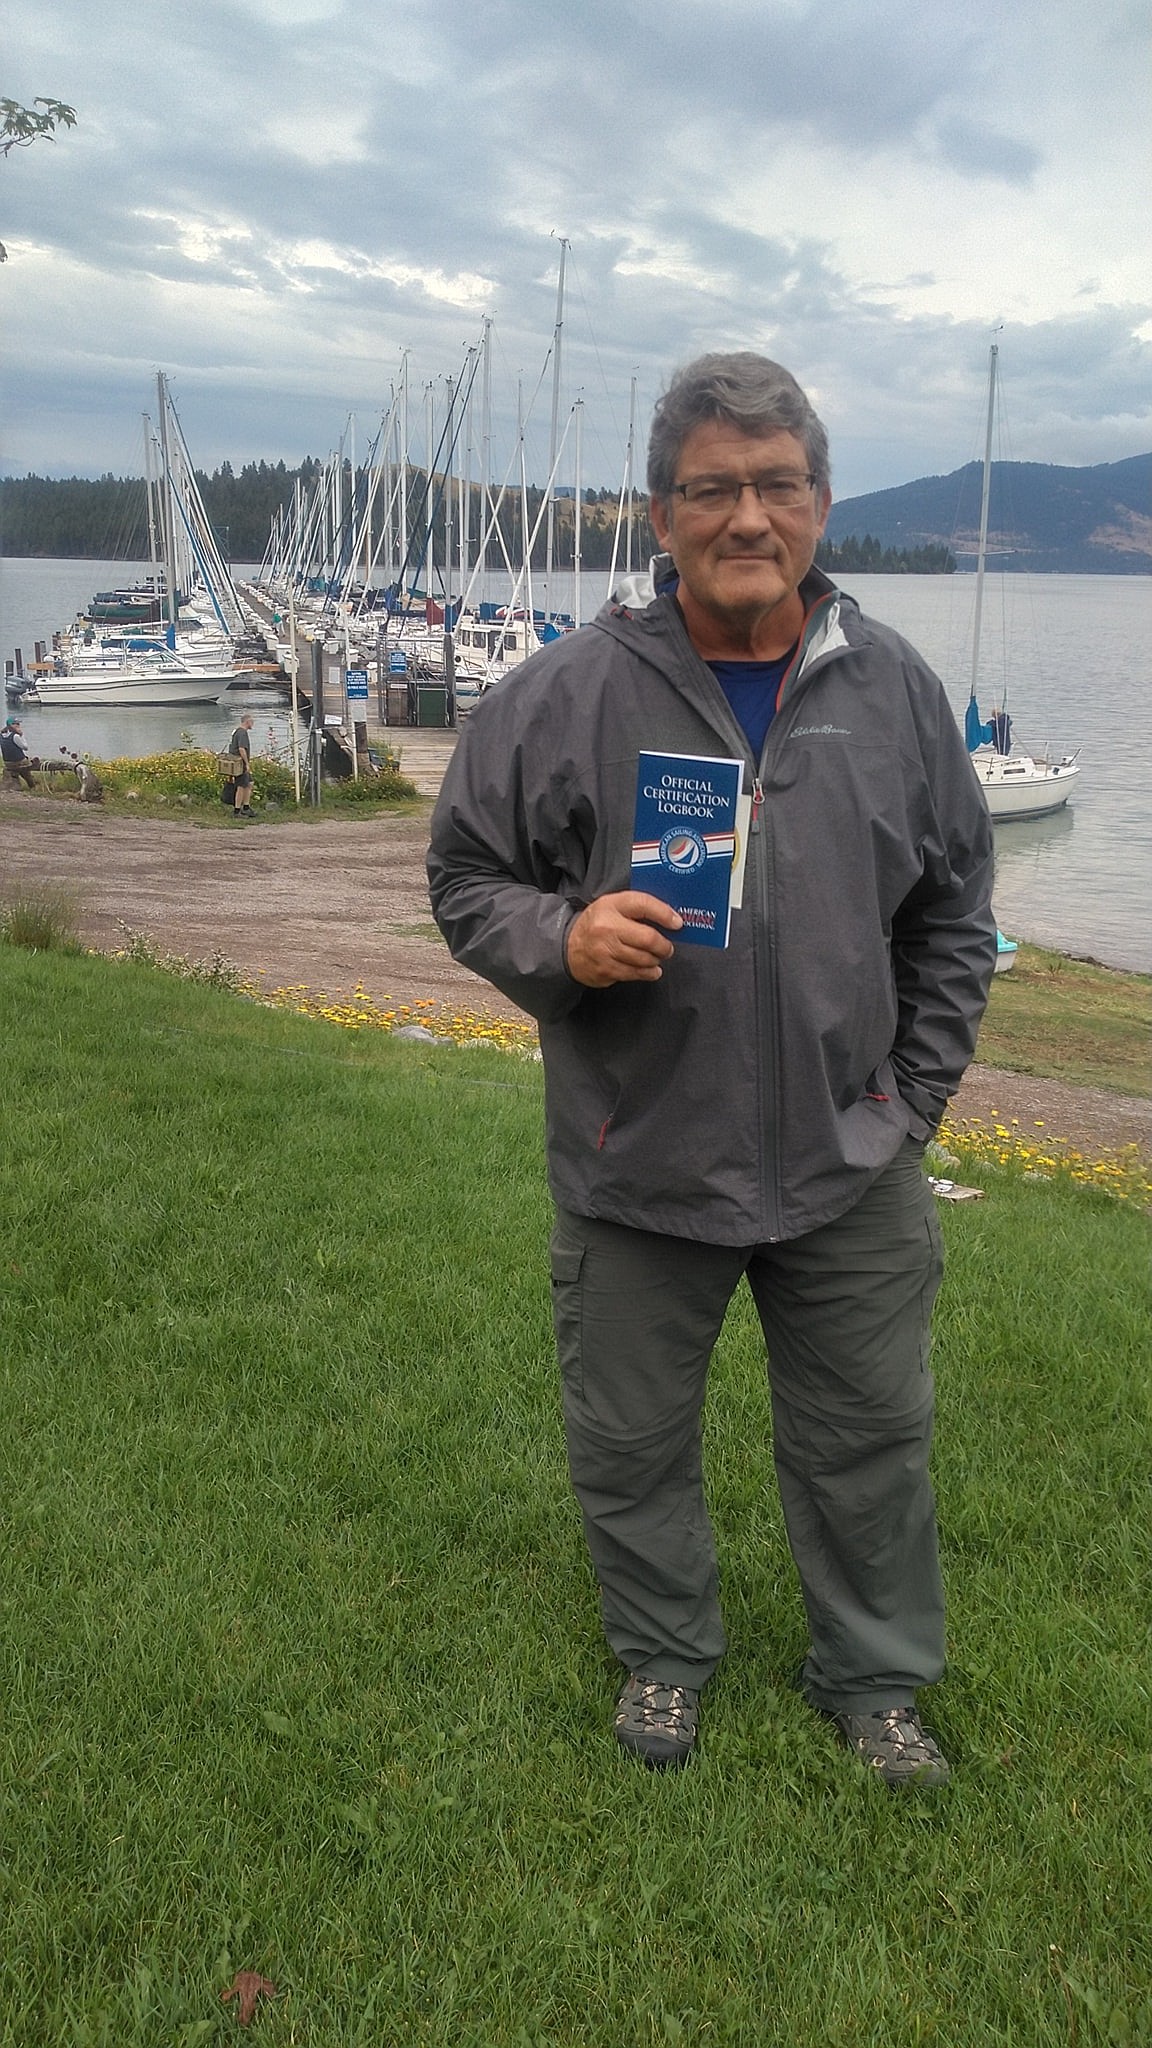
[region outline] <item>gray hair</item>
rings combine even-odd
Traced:
[[[786,431],[802,441],[818,489],[828,486],[830,474],[827,434],[800,385],[788,370],[771,360],[750,351],[705,354],[677,370],[655,409],[649,441],[647,479],[650,496],[666,501],[675,482],[676,467],[684,441],[696,427],[708,421],[726,420],[750,437]]]

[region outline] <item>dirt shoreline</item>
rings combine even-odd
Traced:
[[[163,949],[204,960],[219,952],[270,987],[301,985],[334,996],[352,993],[358,984],[376,1001],[413,1004],[428,999],[455,1009],[514,1017],[521,1014],[486,984],[451,960],[431,921],[424,874],[428,813],[367,821],[203,826],[178,821],[113,816],[93,807],[13,796],[0,806],[0,883],[5,893],[25,882],[61,884],[74,892],[84,941],[108,952],[123,944],[123,926],[144,933]],[[1043,1126],[1047,1134],[1091,1153],[1135,1144],[1152,1160],[1152,1102],[976,1065],[968,1073],[953,1106],[956,1116]],[[402,767],[426,796],[434,795],[455,738],[452,733],[403,734]]]

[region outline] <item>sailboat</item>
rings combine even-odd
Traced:
[[[999,821],[1037,818],[1059,810],[1068,800],[1080,772],[1075,753],[1056,760],[1029,755],[1013,747],[1012,724],[1005,702],[984,721],[977,701],[983,597],[986,563],[998,356],[998,347],[994,342],[990,350],[988,397],[977,564],[970,695],[963,726],[972,764],[983,789],[992,819]]]
[[[150,423],[145,415],[145,454],[151,574],[144,592],[151,615],[143,632],[102,632],[101,606],[117,594],[102,593],[72,629],[54,634],[52,660],[38,662],[29,699],[45,706],[180,706],[216,703],[241,672],[236,657],[246,628],[243,612],[211,527],[165,375],[158,374],[160,478],[153,479]],[[192,628],[180,611],[195,590],[202,610],[192,610]],[[156,511],[160,515],[162,562],[157,557]]]

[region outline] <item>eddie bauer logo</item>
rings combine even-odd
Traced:
[[[818,726],[798,726],[793,729],[792,737],[813,736],[851,736],[851,729],[838,727],[828,724]]]

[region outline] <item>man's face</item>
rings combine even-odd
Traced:
[[[694,613],[703,614],[702,626],[741,629],[782,609],[781,626],[800,626],[800,605],[796,588],[810,567],[832,502],[829,490],[808,487],[797,507],[784,509],[760,501],[753,490],[743,490],[737,502],[703,515],[675,491],[664,501],[652,500],[651,521],[661,546],[672,552],[680,577],[680,600],[694,638]],[[724,420],[701,423],[687,436],[681,448],[676,473],[678,484],[702,478],[738,481],[775,476],[806,476],[810,466],[802,441],[785,431],[750,436]]]

